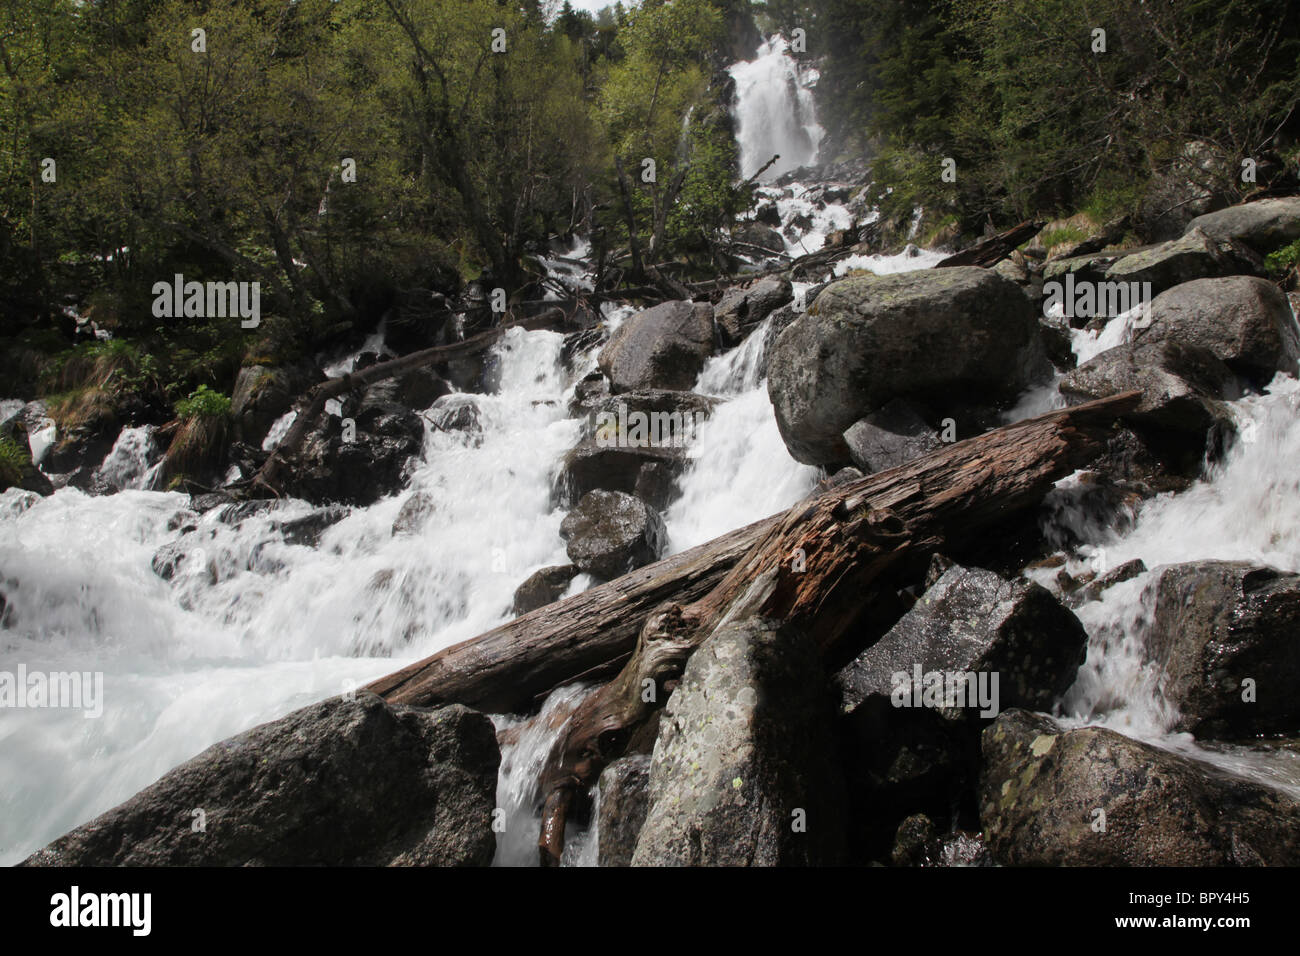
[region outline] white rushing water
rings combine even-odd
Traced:
[[[817,70],[801,63],[784,38],[776,34],[763,43],[754,60],[735,63],[729,70],[736,87],[735,113],[742,177],[748,179],[775,155],[781,157],[763,173],[762,179],[772,180],[784,173],[815,162],[824,131],[818,123],[812,90],[818,78]]]
[[[475,397],[482,433],[427,430],[425,454],[405,492],[352,513],[326,531],[316,549],[284,543],[271,525],[315,510],[293,500],[231,526],[220,521],[221,508],[193,518],[200,559],[185,562],[170,583],[152,571],[153,554],[181,533],[168,527],[189,502],[184,495],[131,490],[97,498],[68,487],[43,500],[13,489],[0,496],[0,566],[8,608],[0,652],[2,670],[103,672],[104,710],[97,720],[70,709],[5,709],[0,727],[0,864],[12,864],[63,832],[124,800],[206,746],[294,709],[381,676],[408,662],[492,627],[508,617],[514,590],[534,569],[566,561],[558,529],[562,514],[549,506],[552,471],[581,426],[565,417],[566,380],[557,333],[511,331],[495,349],[502,370],[499,394]],[[430,495],[433,511],[419,534],[392,533],[399,507],[417,491]]]

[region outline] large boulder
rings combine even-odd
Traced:
[[[684,301],[670,301],[651,308],[629,318],[622,323],[599,353],[597,364],[610,381],[614,393],[643,389],[690,390],[714,349],[714,334],[712,308],[709,304]]]
[[[1138,407],[1125,418],[1143,434],[1154,450],[1175,465],[1198,464],[1205,450],[1209,429],[1231,419],[1222,399],[1237,397],[1235,376],[1209,349],[1171,339],[1125,344],[1104,352],[1065,375],[1058,387],[1069,403],[1075,404],[1135,390],[1142,392]]]
[[[293,378],[286,370],[258,365],[241,367],[236,378],[231,401],[231,412],[236,428],[236,433],[247,443],[257,446],[265,439],[273,423],[292,407],[296,395]]]
[[[557,499],[564,504],[572,503],[590,491],[598,489],[633,493],[657,509],[666,508],[672,495],[675,481],[687,466],[689,448],[699,428],[717,404],[717,400],[689,392],[661,390],[639,390],[591,401],[580,441],[565,457],[556,481]]]
[[[769,389],[781,434],[792,456],[805,464],[826,465],[849,461],[842,433],[860,419],[896,398],[907,398],[936,412],[1011,399],[1024,390],[1046,366],[1037,332],[1033,305],[1014,282],[979,267],[957,267],[878,276],[858,276],[833,283],[819,294],[809,310],[791,323],[775,342],[769,364]]]
[[[1112,264],[1106,272],[1105,280],[1110,282],[1151,283],[1151,295],[1158,295],[1168,289],[1193,280],[1227,276],[1245,276],[1262,274],[1262,261],[1247,248],[1232,240],[1214,240],[1200,230],[1192,230],[1182,237],[1125,256]]]
[[[365,506],[400,490],[407,480],[409,461],[423,451],[424,425],[418,414],[402,406],[387,403],[364,406],[354,418],[355,435],[350,427],[345,433],[343,421],[334,415],[325,415],[304,442],[295,467],[286,472],[284,489],[287,494],[316,503],[335,502]]]
[[[876,411],[869,414],[846,430],[843,436],[853,465],[868,474],[888,470],[936,449],[940,445],[939,434],[927,425],[906,401],[895,399]]]
[[[567,542],[567,552],[570,559],[580,570],[603,579],[612,579],[655,561],[662,555],[667,543],[666,528],[659,513],[634,496],[622,492],[594,491],[583,496],[576,506],[564,519],[561,525],[561,535]]]
[[[839,673],[843,709],[848,713],[872,696],[887,700],[899,693],[902,703],[895,706],[913,706],[914,675],[985,674],[992,699],[991,708],[964,706],[964,713],[1020,707],[1046,711],[1071,686],[1086,655],[1087,635],[1078,618],[1044,587],[1020,578],[1011,582],[990,571],[954,565],[943,572],[916,604],[886,634]],[[930,678],[914,691],[924,699]],[[952,709],[946,700],[942,709]]]
[[[1266,384],[1279,370],[1295,376],[1300,369],[1300,329],[1286,296],[1276,285],[1263,279],[1247,276],[1188,281],[1160,294],[1151,303],[1151,324],[1135,334],[1135,342],[1139,344],[1160,341],[1174,341],[1206,349],[1230,368],[1260,384]]]
[[[1300,197],[1280,198],[1268,198],[1211,212],[1193,219],[1187,226],[1187,233],[1197,228],[1215,240],[1236,239],[1264,256],[1300,237]]]
[[[637,841],[648,811],[651,758],[650,754],[630,754],[610,763],[601,774],[599,782],[598,835],[598,865],[603,867],[614,866],[626,867],[631,865]]]
[[[1046,717],[1013,709],[983,731],[983,769],[981,785],[981,814],[986,840],[997,861],[1005,865],[1052,866],[1166,866],[1297,865],[1300,861],[1300,801],[1268,785],[1231,775],[1215,767],[1100,728],[1068,730]]]
[[[399,865],[472,866],[490,864],[495,848],[492,820],[499,753],[491,720],[458,704],[432,709],[390,705],[364,690],[351,701],[336,696],[219,743],[173,770],[123,804],[68,833],[24,861],[28,865],[82,866]]]
[[[1162,692],[1181,714],[1173,730],[1193,732],[1196,736],[1245,738],[1277,733],[1300,734],[1300,700],[1293,691],[1300,680],[1300,576],[1245,562],[1203,561],[1166,567],[1158,572],[1152,620],[1145,651],[1167,674]]]
[[[752,619],[721,626],[693,653],[663,713],[650,771],[649,809],[637,841],[632,865],[778,866],[834,864],[843,854],[843,797],[833,738],[832,703],[818,657],[804,635],[765,621]]]
[[[724,344],[729,346],[738,344],[771,313],[792,300],[793,292],[790,280],[783,276],[770,276],[759,280],[748,287],[739,287],[728,290],[714,307],[714,318]]]

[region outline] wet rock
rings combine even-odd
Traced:
[[[513,602],[512,613],[518,616],[552,603],[559,599],[575,577],[581,572],[577,565],[565,565],[544,567],[535,572],[524,581],[515,592]]]
[[[1015,398],[1047,369],[1032,304],[1014,283],[984,268],[960,267],[878,276],[857,276],[833,283],[820,293],[808,311],[793,321],[775,342],[768,366],[768,386],[781,434],[793,457],[806,464],[842,464],[849,459],[842,433],[860,419],[896,398],[912,399],[942,417],[954,408]]]
[[[1087,602],[1100,600],[1105,591],[1117,584],[1130,580],[1146,572],[1148,568],[1141,559],[1133,559],[1099,575],[1076,592],[1072,597],[1069,603],[1072,608]]]
[[[355,433],[345,435],[341,419],[326,415],[305,440],[294,468],[288,470],[284,479],[284,493],[316,504],[333,503],[366,506],[401,489],[407,479],[409,461],[422,452],[424,429],[419,415],[401,406],[384,404],[363,407],[354,419]]]
[[[1278,371],[1295,376],[1300,369],[1300,330],[1285,295],[1274,283],[1246,275],[1226,278],[1202,279],[1181,284],[1157,296],[1152,303],[1150,326],[1136,331],[1135,342],[1140,345],[1161,341],[1174,341],[1208,350],[1232,370],[1250,379],[1258,385],[1266,385]]]
[[[315,548],[319,543],[321,537],[328,528],[347,517],[351,512],[350,508],[339,506],[330,506],[300,518],[284,522],[273,523],[273,530],[278,530],[286,544]]]
[[[1036,866],[1176,866],[1295,865],[1300,862],[1300,803],[1279,790],[1101,728],[1066,730],[1048,717],[1012,709],[984,731],[980,812],[989,849],[1000,864]]]
[[[568,504],[590,491],[600,489],[635,494],[657,509],[666,507],[673,493],[674,483],[686,467],[689,448],[697,432],[717,404],[717,400],[689,392],[646,390],[613,395],[592,404],[581,440],[566,454],[557,478],[557,501]]]
[[[1266,255],[1300,237],[1300,197],[1268,198],[1207,213],[1192,220],[1187,227],[1187,232],[1199,229],[1215,240],[1238,240],[1261,255]]]
[[[487,866],[496,848],[491,822],[499,757],[493,725],[485,716],[458,705],[430,709],[390,705],[364,690],[351,702],[336,696],[219,743],[167,774],[123,804],[62,837],[24,861],[26,865],[89,866],[158,865],[240,866],[366,865]],[[194,832],[195,810],[203,810],[205,830]]]
[[[437,399],[452,393],[452,386],[430,368],[416,368],[402,376],[383,380],[368,387],[364,393],[363,404],[396,404],[412,410],[428,409]]]
[[[937,710],[895,707],[885,696],[870,696],[840,718],[838,731],[849,802],[849,841],[854,863],[888,859],[901,821],[917,813],[946,822],[955,815],[974,826],[978,818],[975,796],[979,770],[979,724],[946,720]]]
[[[191,496],[190,507],[195,513],[202,514],[212,509],[233,503],[234,497],[226,492],[213,492]]]
[[[637,841],[648,811],[651,756],[647,754],[633,754],[618,759],[607,766],[599,778],[600,798],[598,816],[598,865],[624,867],[631,865]]]
[[[425,491],[417,491],[408,497],[401,507],[393,523],[391,531],[393,536],[404,534],[417,534],[423,527],[428,518],[435,511],[436,503],[432,495]]]
[[[1300,734],[1300,700],[1294,692],[1300,677],[1300,576],[1245,562],[1205,561],[1170,566],[1159,571],[1155,589],[1155,609],[1145,648],[1150,659],[1165,669],[1164,696],[1179,710],[1180,718],[1174,729],[1205,738],[1245,738],[1265,734]]]
[[[236,378],[231,401],[231,412],[239,437],[249,444],[260,445],[267,435],[274,421],[290,409],[296,396],[290,376],[285,370],[258,365],[241,368]]]
[[[482,433],[481,413],[476,396],[460,393],[456,393],[439,398],[429,411],[429,419],[433,427],[441,431],[459,431],[472,434]]]
[[[585,494],[561,523],[561,535],[567,542],[567,552],[571,561],[584,572],[608,580],[655,561],[661,556],[667,540],[667,531],[659,514],[637,498],[622,492],[594,491]]]
[[[865,473],[884,471],[923,455],[939,447],[939,437],[906,401],[895,399],[876,411],[869,414],[846,430],[843,437],[854,465]]]
[[[844,857],[843,789],[833,743],[832,708],[821,665],[810,643],[802,635],[767,621],[749,620],[719,627],[692,655],[664,710],[650,770],[649,809],[636,843],[634,866],[692,865],[755,866],[835,864]]]
[[[738,344],[773,311],[791,301],[793,293],[790,281],[783,276],[771,276],[759,280],[746,288],[735,288],[728,290],[714,308],[714,319],[725,346],[733,346]]]
[[[620,325],[598,356],[599,367],[611,382],[611,391],[616,393],[642,389],[690,390],[714,347],[712,307],[705,303],[673,301],[663,303],[629,318]]]
[[[1136,389],[1143,394],[1138,407],[1125,419],[1143,433],[1144,439],[1161,457],[1195,467],[1204,454],[1208,432],[1231,418],[1220,399],[1238,397],[1235,376],[1210,350],[1172,339],[1122,345],[1104,352],[1066,375],[1058,387],[1071,405]]]
[[[1105,282],[1151,283],[1151,295],[1156,295],[1181,284],[1196,280],[1216,277],[1260,275],[1263,270],[1263,262],[1247,248],[1231,240],[1215,241],[1198,229],[1184,236],[1147,249],[1129,254],[1113,263],[1106,272]]]
[[[1086,653],[1087,636],[1080,621],[1043,586],[1021,579],[1009,581],[987,570],[950,566],[886,635],[838,673],[837,681],[842,690],[842,709],[849,713],[870,697],[888,700],[897,692],[905,702],[914,702],[913,678],[919,666],[920,674],[988,674],[988,689],[993,690],[992,675],[998,675],[993,711],[1017,706],[1047,711],[1073,682]],[[929,679],[915,693],[928,693]],[[965,710],[972,713],[981,709],[967,706]]]

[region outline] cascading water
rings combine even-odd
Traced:
[[[790,52],[788,41],[775,34],[762,44],[755,59],[734,64],[729,70],[736,87],[735,112],[742,178],[750,178],[776,154],[781,157],[762,174],[768,180],[815,161],[824,132],[817,122],[812,90],[818,78],[817,70],[801,64]]]
[[[481,432],[426,430],[425,453],[404,493],[351,513],[326,531],[315,548],[285,543],[272,526],[316,510],[293,500],[230,525],[219,508],[193,519],[199,560],[187,561],[169,583],[151,569],[154,553],[178,538],[174,520],[189,504],[185,495],[131,490],[94,497],[68,487],[43,500],[14,488],[0,496],[0,558],[7,608],[0,667],[12,670],[102,672],[105,706],[99,720],[70,709],[7,709],[0,721],[0,864],[13,864],[51,839],[119,803],[215,741],[395,670],[404,663],[492,627],[508,616],[514,589],[534,569],[566,560],[550,498],[552,472],[562,453],[574,444],[580,423],[565,418],[566,381],[559,333],[511,331],[495,349],[502,384],[495,395],[474,396]],[[429,495],[433,511],[419,534],[395,534],[392,526],[402,504],[418,491]]]

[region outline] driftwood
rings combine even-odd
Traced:
[[[1005,231],[984,239],[967,249],[950,256],[936,264],[935,268],[958,266],[979,266],[990,268],[1011,254],[1017,247],[1035,236],[1046,225],[1045,221],[1035,221],[1030,220],[1021,223]]]
[[[720,624],[756,615],[786,622],[809,637],[826,661],[842,660],[861,649],[859,619],[864,610],[906,582],[900,570],[915,569],[938,548],[960,547],[1016,513],[1037,505],[1054,483],[1097,455],[1116,416],[1134,407],[1139,396],[1132,392],[1021,422],[945,448],[900,467],[832,488],[776,518],[715,588],[696,600],[675,600],[656,609],[644,622],[634,653],[614,679],[583,700],[558,739],[542,775],[543,812],[538,854],[543,865],[556,865],[561,857],[568,810],[670,695],[690,655]]]
[[[553,309],[539,315],[493,328],[456,343],[433,347],[371,366],[359,372],[351,373],[316,385],[297,404],[298,414],[285,437],[274,450],[252,480],[251,487],[260,487],[275,495],[279,494],[277,480],[282,468],[297,452],[331,399],[421,367],[478,353],[494,345],[510,328],[539,329],[561,324],[565,317],[563,310]]]

